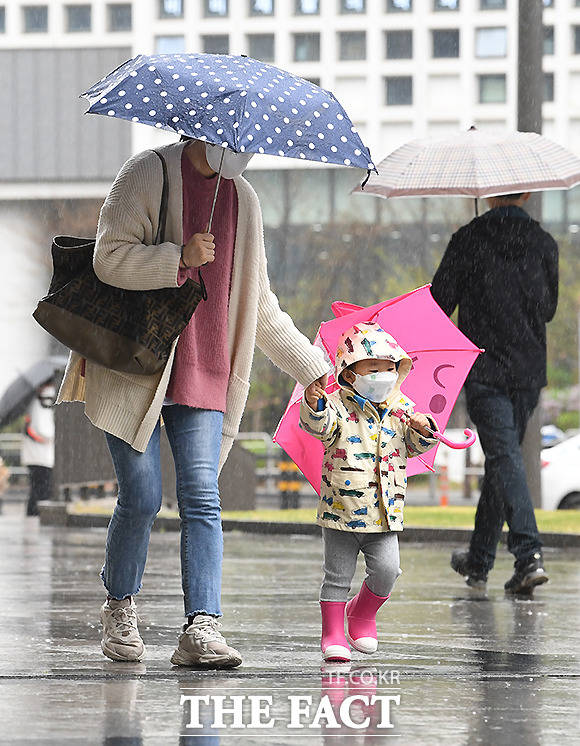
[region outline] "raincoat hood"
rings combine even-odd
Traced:
[[[335,362],[335,379],[341,387],[352,389],[351,385],[342,378],[343,371],[351,365],[364,359],[379,359],[390,360],[398,364],[398,376],[396,384],[388,398],[389,401],[400,394],[400,387],[412,368],[412,361],[405,351],[400,347],[396,340],[376,323],[359,323],[344,332],[341,336],[338,343]]]

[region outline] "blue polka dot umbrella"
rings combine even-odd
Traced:
[[[199,53],[195,54],[165,54],[149,56],[140,55],[128,61],[102,79],[82,95],[91,103],[88,112],[139,122],[226,147],[236,152],[259,153],[375,170],[369,151],[362,142],[348,115],[332,93],[279,68],[247,57]]]

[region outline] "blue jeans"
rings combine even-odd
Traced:
[[[517,560],[523,561],[541,547],[532,503],[527,484],[521,449],[527,423],[539,399],[539,389],[526,389],[504,392],[493,387],[477,383],[466,385],[466,396],[468,413],[476,426],[485,457],[485,471],[469,551],[472,564],[487,573],[493,566],[504,520],[508,525],[508,548]]]
[[[181,521],[181,564],[185,611],[186,616],[201,612],[221,617],[220,601],[223,542],[218,484],[218,466],[222,432],[223,412],[196,409],[176,404],[163,407],[162,413],[175,464],[178,507]],[[139,592],[146,561],[151,529],[162,502],[160,450],[160,422],[158,422],[144,453],[138,452],[124,441],[108,433],[106,437],[114,465],[119,487],[117,503],[108,528],[105,562],[100,576],[110,596],[120,599]]]

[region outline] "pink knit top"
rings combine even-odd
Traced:
[[[181,334],[178,342],[166,396],[174,402],[192,407],[225,412],[227,390],[230,371],[230,358],[228,344],[228,311],[238,211],[238,202],[236,188],[232,179],[222,179],[220,182],[212,227],[216,248],[214,262],[203,266],[202,272],[207,291],[208,299],[200,302],[188,325]],[[217,178],[206,178],[197,171],[184,150],[181,163],[183,186],[183,243],[187,242],[193,234],[206,232]],[[178,281],[181,285],[187,277],[198,279],[197,269],[179,269]]]

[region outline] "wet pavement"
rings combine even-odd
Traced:
[[[502,549],[485,596],[470,591],[448,567],[449,546],[402,544],[402,573],[391,600],[379,614],[379,651],[371,656],[355,653],[351,666],[320,665],[318,592],[321,546],[316,537],[264,536],[235,533],[225,534],[223,633],[244,655],[244,666],[228,673],[177,669],[169,663],[182,619],[177,533],[153,533],[143,589],[136,600],[149,657],[141,664],[113,663],[100,654],[98,612],[104,596],[98,574],[102,562],[105,534],[103,529],[75,530],[39,526],[37,519],[22,517],[22,506],[7,506],[0,518],[0,744],[152,745],[157,744],[329,744],[398,743],[413,746],[440,744],[528,745],[580,744],[580,553],[572,550],[546,550],[546,564],[552,580],[529,599],[506,598],[502,586],[511,573],[511,557]],[[221,705],[237,715],[220,715]],[[360,565],[354,582],[363,579]]]

